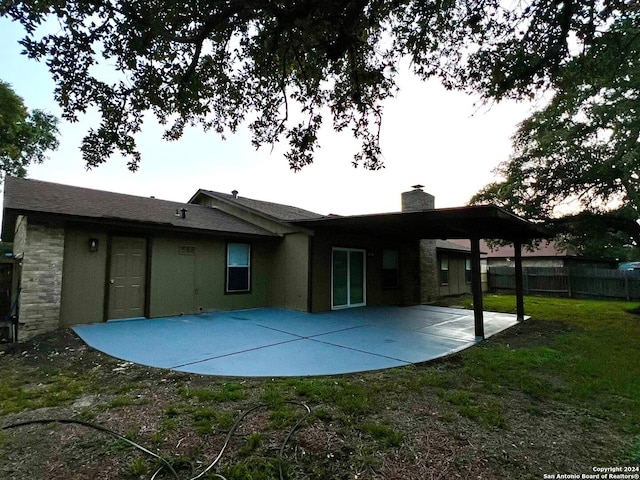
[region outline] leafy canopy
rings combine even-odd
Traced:
[[[472,203],[496,203],[531,218],[548,221],[572,243],[594,254],[603,254],[608,249],[618,252],[621,245],[640,245],[640,100],[640,6],[635,11],[616,19],[605,34],[593,41],[584,53],[561,66],[554,84],[555,93],[549,103],[521,124],[513,138],[514,152],[509,160],[498,166],[497,172],[503,180],[488,185],[472,199]]]
[[[24,177],[29,163],[41,163],[46,157],[46,151],[57,148],[57,120],[54,116],[39,110],[34,110],[30,115],[22,100],[7,83],[0,81],[0,181],[6,175]]]
[[[416,74],[423,78],[438,76],[447,87],[477,92],[483,99],[519,98],[534,95],[540,88],[552,85],[562,67],[580,51],[589,48],[607,35],[612,22],[634,8],[635,0],[584,0],[509,2],[494,0],[243,0],[180,2],[169,0],[86,1],[2,0],[0,14],[22,23],[28,33],[21,43],[30,57],[46,60],[57,86],[55,93],[67,119],[73,121],[90,107],[100,110],[101,124],[88,132],[81,148],[88,167],[99,165],[116,151],[128,157],[130,169],[137,169],[141,158],[134,139],[146,114],[152,113],[166,126],[165,139],[179,139],[187,125],[199,124],[224,136],[248,122],[255,147],[284,140],[290,145],[286,158],[295,171],[312,162],[318,143],[318,130],[328,115],[335,130],[350,130],[361,145],[352,162],[370,169],[382,168],[379,138],[384,100],[395,93],[399,63],[408,57]],[[52,20],[61,27],[41,36],[39,27]]]

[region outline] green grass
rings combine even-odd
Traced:
[[[125,465],[124,474],[126,478],[139,478],[146,475],[149,470],[147,463],[144,459],[140,458],[136,458],[131,460]]]
[[[401,446],[404,437],[403,434],[394,430],[389,426],[385,424],[371,423],[365,423],[359,428],[365,432],[372,436],[377,442],[386,447],[397,447]]]
[[[291,466],[281,460],[275,459],[251,458],[231,465],[225,468],[222,473],[224,478],[228,480],[280,480],[279,467],[282,467],[284,480],[295,478],[292,475],[292,470]]]
[[[245,445],[240,448],[239,451],[240,455],[247,456],[256,451],[261,445],[263,441],[263,435],[258,432],[254,432],[248,435],[247,434],[245,441],[246,441]]]
[[[637,434],[640,430],[640,365],[640,317],[629,313],[637,304],[624,302],[564,299],[540,297],[525,297],[525,309],[540,330],[550,329],[546,345],[541,346],[537,339],[532,339],[530,344],[507,345],[498,341],[491,341],[463,352],[465,374],[482,383],[482,390],[489,392],[498,392],[504,389],[521,391],[536,401],[553,400],[574,408],[580,408],[593,417],[610,420],[624,432]],[[511,296],[486,296],[484,310],[511,312],[515,310],[515,298]]]
[[[192,389],[184,388],[180,390],[180,394],[185,398],[194,398],[201,402],[209,402],[214,403],[236,401],[245,399],[246,395],[244,391],[243,386],[237,383],[224,383],[221,388],[211,389]]]
[[[56,372],[34,372],[33,376],[19,377],[12,372],[4,371],[0,373],[0,415],[41,408],[65,405],[71,403],[78,398],[89,388],[88,381],[79,374]]]

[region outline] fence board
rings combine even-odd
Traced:
[[[597,268],[575,267],[524,267],[523,273],[524,294],[546,295],[579,298],[593,298],[630,300],[640,300],[640,271],[627,271]],[[489,290],[494,292],[515,290],[515,269],[511,267],[490,267],[488,273]]]

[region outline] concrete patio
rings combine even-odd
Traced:
[[[470,347],[476,343],[473,310],[424,306],[409,307],[367,307],[314,314],[278,309],[255,309],[153,319],[130,319],[74,327],[75,332],[90,346],[116,358],[149,366],[199,374],[231,376],[266,377],[329,375],[383,369],[428,361]],[[484,312],[485,337],[493,335],[518,323],[515,315]]]

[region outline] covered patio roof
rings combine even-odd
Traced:
[[[518,320],[524,320],[524,311],[521,251],[522,244],[537,238],[548,238],[552,236],[544,228],[496,206],[486,205],[453,208],[352,216],[332,216],[291,222],[297,225],[315,230],[326,230],[334,232],[372,236],[400,238],[412,240],[431,239],[471,239],[471,260],[472,288],[476,338],[485,338],[484,327],[480,256],[480,239],[500,239],[509,241],[514,243],[516,283],[516,308]]]
[[[526,220],[496,206],[484,205],[409,212],[403,212],[348,216],[329,216],[316,219],[303,220],[291,222],[297,225],[313,229],[328,229],[345,233],[354,233],[377,236],[389,236],[416,239],[502,239],[523,242],[536,238],[549,238],[549,233],[542,227]]]

